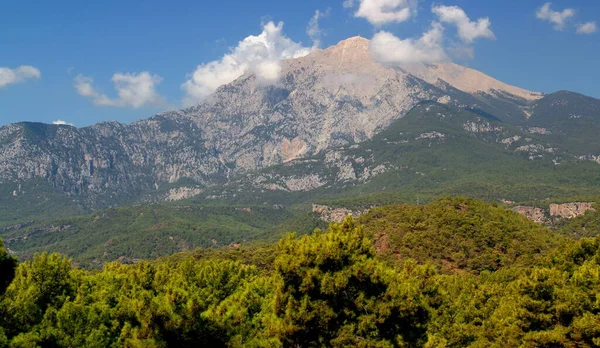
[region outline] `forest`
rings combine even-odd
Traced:
[[[100,270],[89,271],[75,267],[69,258],[57,253],[37,253],[29,260],[18,261],[0,244],[0,347],[391,347],[598,347],[600,341],[600,237],[590,231],[598,225],[598,215],[592,214],[565,224],[565,233],[557,233],[501,207],[466,198],[443,198],[424,206],[395,205],[378,208],[356,219],[350,217],[307,235],[287,234],[276,243],[196,250],[132,264],[108,263]],[[578,234],[574,232],[577,228],[587,230]]]

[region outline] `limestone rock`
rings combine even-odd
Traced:
[[[555,204],[550,204],[550,215],[554,217],[558,217],[568,219],[580,216],[586,212],[591,210],[595,210],[593,207],[593,203],[585,202],[573,202],[575,203]]]
[[[517,206],[512,209],[513,211],[526,217],[534,222],[542,224],[548,222],[548,218],[545,211],[541,208],[529,206]]]

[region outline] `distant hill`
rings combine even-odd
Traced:
[[[5,242],[7,247],[21,259],[28,259],[35,253],[44,251],[59,252],[73,258],[78,265],[87,268],[96,268],[107,262],[119,260],[125,263],[168,255],[178,252],[195,250],[197,248],[219,248],[251,243],[255,241],[275,241],[283,234],[292,230],[309,234],[315,227],[324,227],[324,223],[309,215],[296,213],[280,207],[257,207],[253,206],[225,207],[165,205],[152,204],[139,206],[123,207],[101,211],[90,215],[53,219],[47,221],[16,225],[5,229],[0,229],[0,236]]]
[[[432,262],[441,270],[448,273],[494,271],[515,265],[529,265],[540,259],[544,254],[561,244],[562,239],[555,233],[530,221],[524,217],[500,207],[488,205],[479,201],[463,198],[443,198],[424,206],[396,205],[373,209],[357,221],[365,226],[365,230],[373,235],[379,253],[395,261],[406,259],[414,259],[422,263]]]

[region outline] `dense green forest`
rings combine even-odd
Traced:
[[[4,238],[6,245],[22,258],[29,259],[36,253],[45,251],[56,252],[70,256],[78,266],[85,268],[101,268],[103,263],[119,260],[130,262],[141,259],[149,259],[198,248],[216,248],[243,243],[250,243],[258,240],[276,242],[286,231],[295,231],[307,233],[318,227],[327,227],[318,218],[306,213],[299,214],[285,207],[173,205],[157,204],[143,204],[145,205],[127,206],[105,210],[89,215],[60,218],[26,224],[19,228],[0,230],[0,237]]]
[[[444,198],[423,207],[394,206],[377,209],[355,221],[351,218],[308,235],[286,234],[278,243],[221,249],[200,249],[137,264],[107,263],[102,270],[88,271],[74,267],[70,259],[59,254],[37,253],[32,259],[19,263],[0,244],[0,347],[190,347],[194,346],[269,347],[466,347],[595,347],[600,345],[600,238],[570,239],[536,225],[508,210],[466,198]]]

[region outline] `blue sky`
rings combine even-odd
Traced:
[[[446,24],[444,33],[446,49],[450,53],[449,41],[474,50],[473,58],[453,57],[456,62],[474,68],[505,82],[535,91],[550,92],[565,89],[600,98],[600,35],[588,24],[585,34],[577,32],[582,24],[600,23],[600,0],[553,0],[546,21],[535,14],[546,1],[466,0],[441,1],[413,0],[355,0],[350,8],[350,0],[325,0],[283,1],[267,0],[245,1],[155,1],[74,1],[70,0],[37,2],[3,0],[3,17],[0,23],[0,69],[8,68],[13,75],[10,81],[0,73],[0,124],[24,121],[51,122],[58,119],[84,126],[110,119],[128,123],[167,109],[182,107],[186,93],[182,86],[199,65],[219,60],[249,35],[259,35],[268,21],[284,22],[283,28],[273,29],[285,47],[293,47],[296,52],[313,47],[313,39],[307,33],[307,27],[316,10],[323,14],[317,22],[321,48],[330,46],[345,38],[358,35],[369,38],[383,30],[400,39],[417,39],[441,18],[432,12],[432,6],[459,6],[474,24],[480,18],[489,17],[494,38],[479,37],[471,42],[461,41],[456,25]],[[411,7],[409,18],[378,23],[376,17],[356,17],[364,1],[400,3]],[[121,84],[123,95],[118,95],[114,83]],[[561,12],[570,7],[574,12]]]

